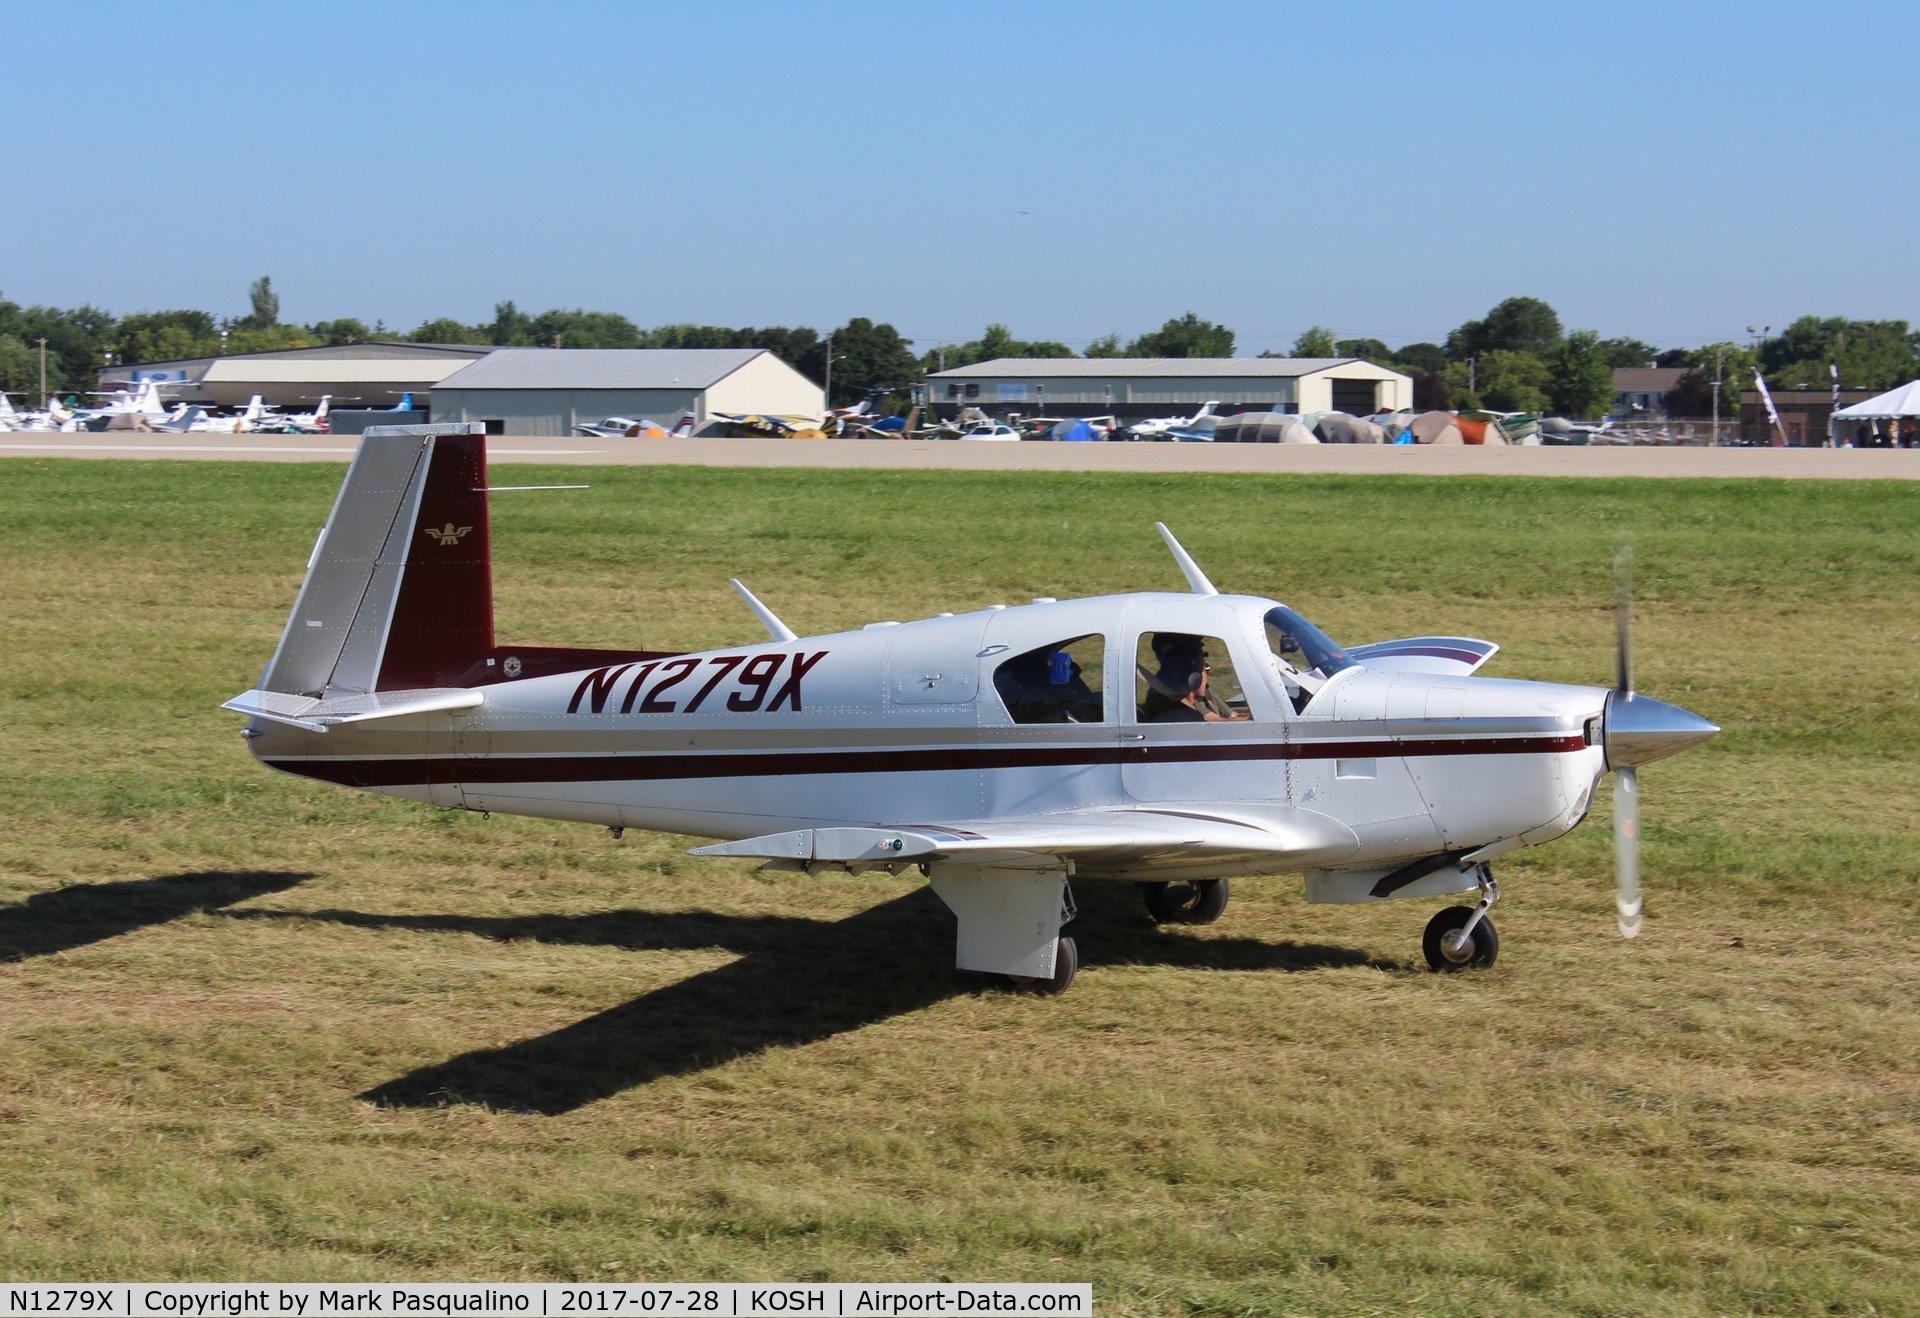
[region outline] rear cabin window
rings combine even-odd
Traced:
[[[1102,669],[1104,639],[1099,633],[1055,642],[1002,661],[994,673],[994,686],[1015,724],[1099,723],[1104,721]]]
[[[1189,633],[1152,632],[1141,635],[1136,657],[1136,719],[1143,723],[1234,721],[1249,717],[1245,696],[1236,675],[1226,642],[1221,638]]]

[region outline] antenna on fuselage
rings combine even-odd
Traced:
[[[797,635],[789,628],[738,579],[730,579],[730,583],[776,642],[789,642],[797,639]]]
[[[1218,591],[1164,523],[1156,522],[1155,526],[1165,541],[1194,593],[1207,596],[1218,595]]]

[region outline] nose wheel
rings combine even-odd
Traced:
[[[1164,882],[1143,882],[1138,885],[1150,916],[1155,923],[1209,924],[1217,920],[1226,908],[1230,896],[1229,881],[1223,878]]]
[[[1489,868],[1483,864],[1475,872],[1482,891],[1481,901],[1476,907],[1454,906],[1439,911],[1428,923],[1423,938],[1423,951],[1430,968],[1437,972],[1450,973],[1471,967],[1484,968],[1492,966],[1498,956],[1499,938],[1488,913],[1498,899],[1499,890]]]

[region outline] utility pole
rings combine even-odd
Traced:
[[[1469,393],[1477,392],[1476,376],[1477,356],[1469,358]]]
[[[1711,444],[1717,446],[1720,442],[1719,424],[1721,391],[1723,375],[1724,348],[1716,350],[1716,373],[1713,394]]]
[[[831,410],[831,389],[833,360],[833,332],[829,331],[825,338],[825,377],[823,385],[823,396],[826,408]]]
[[[47,392],[46,363],[46,350],[48,341],[44,336],[37,339],[39,350],[39,366],[40,400],[42,408],[46,406]]]

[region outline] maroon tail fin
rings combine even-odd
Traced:
[[[405,550],[405,563],[374,689],[382,691],[451,685],[493,650],[494,636],[485,434],[461,433],[432,435],[422,491]]]

